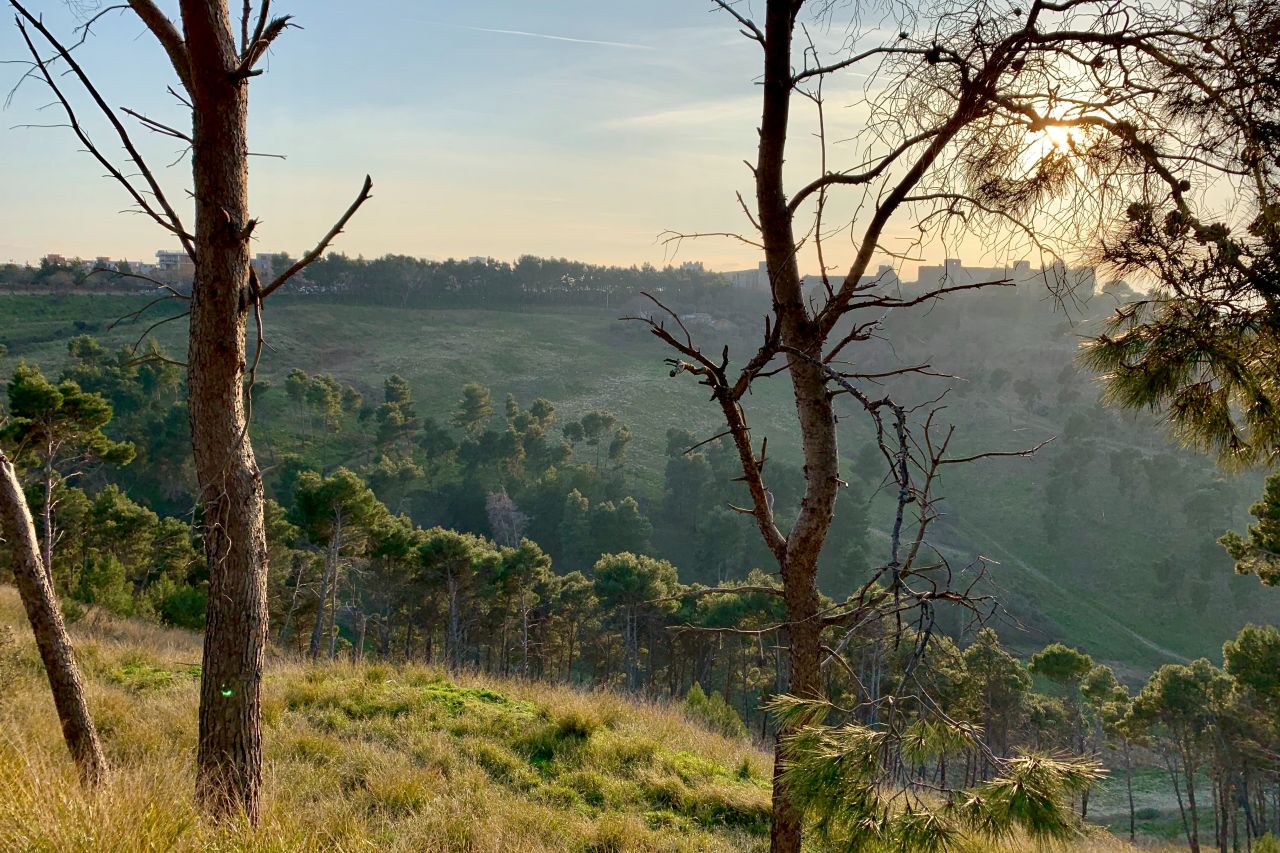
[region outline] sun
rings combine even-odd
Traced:
[[[1069,150],[1076,138],[1076,128],[1058,125],[1053,125],[1045,128],[1041,132],[1043,139],[1055,149],[1060,150]]]
[[[1025,141],[1025,147],[1022,153],[1022,160],[1030,169],[1052,154],[1059,154],[1071,156],[1081,138],[1080,128],[1064,125],[1048,125],[1040,129],[1028,132]]]

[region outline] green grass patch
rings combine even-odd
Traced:
[[[191,683],[199,678],[201,669],[197,664],[175,669],[153,664],[139,657],[130,657],[109,672],[109,679],[112,683],[134,692],[158,690]]]

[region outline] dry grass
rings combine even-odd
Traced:
[[[52,704],[13,589],[0,586],[0,626],[13,625],[18,640],[0,676],[0,765],[0,851],[484,851],[614,853],[652,851],[752,851],[766,849],[769,756],[749,745],[698,729],[670,707],[602,692],[585,693],[553,685],[464,677],[452,679],[422,667],[273,664],[266,680],[264,711],[268,748],[263,819],[259,828],[211,825],[196,814],[192,802],[198,637],[156,626],[91,616],[73,628],[93,707],[114,772],[102,790],[88,795],[80,790],[60,739]],[[1102,836],[1072,849],[1074,853],[1120,853],[1132,847]],[[1020,851],[1029,846],[982,844],[971,851]]]

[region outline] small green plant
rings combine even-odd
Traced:
[[[738,713],[727,703],[719,692],[706,693],[699,683],[695,682],[686,695],[684,703],[684,711],[689,718],[724,736],[732,738],[746,738],[748,733],[746,727]]]

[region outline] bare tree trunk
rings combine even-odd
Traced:
[[[291,595],[290,606],[287,612],[278,636],[278,643],[283,646],[293,619],[298,604],[299,596],[306,569],[306,561],[298,561],[298,568],[294,580],[294,589]]]
[[[205,809],[216,816],[243,814],[254,824],[259,812],[262,761],[260,699],[267,626],[266,585],[267,558],[261,474],[249,440],[245,388],[247,317],[258,296],[250,290],[250,233],[247,132],[248,78],[238,74],[239,63],[226,0],[181,0],[181,12],[186,41],[193,120],[193,175],[195,210],[195,274],[191,303],[188,373],[190,419],[195,466],[203,511],[203,538],[210,575],[199,721],[197,796]]]
[[[326,550],[321,585],[319,591],[316,618],[313,628],[308,653],[310,660],[314,662],[318,659],[325,630],[331,588],[336,588],[338,556],[341,545],[341,527],[340,520],[335,520],[335,527]]]
[[[53,587],[53,567],[52,562],[55,534],[53,520],[53,494],[54,474],[51,461],[45,467],[43,479],[43,496],[42,519],[43,528],[42,533],[42,548],[43,568],[52,590]],[[52,458],[52,449],[50,449],[50,458]]]
[[[567,656],[565,672],[565,679],[568,683],[573,681],[573,665],[575,657],[575,649],[578,629],[575,623],[569,632],[567,647]]]
[[[1191,846],[1192,832],[1178,777],[1178,773],[1172,755],[1166,754],[1165,758],[1167,767],[1180,811],[1181,818],[1189,846]]]
[[[629,691],[635,691],[639,685],[638,658],[638,643],[636,619],[632,607],[628,606],[624,612],[625,674]]]
[[[330,596],[328,612],[328,620],[326,632],[328,639],[328,656],[330,661],[336,660],[336,647],[338,634],[337,615],[337,603],[339,578],[336,564],[332,584],[330,588]]]
[[[308,657],[313,662],[317,660],[323,635],[328,597],[328,590],[331,579],[329,555],[326,554],[325,564],[322,573],[320,586],[317,593],[317,610],[308,649]]]
[[[11,461],[0,451],[0,533],[7,542],[14,558],[13,572],[46,672],[66,743],[78,769],[82,783],[88,787],[96,786],[107,773],[107,764],[85,699],[83,686],[71,645],[48,573],[40,558],[38,542],[26,499]]]
[[[521,599],[522,623],[522,637],[523,659],[522,672],[525,679],[529,678],[530,674],[530,609],[528,604],[527,593],[522,592]]]
[[[457,672],[461,667],[461,637],[458,582],[451,569],[447,578],[448,612],[448,644],[447,655],[451,669]]]
[[[1133,792],[1133,771],[1131,747],[1127,737],[1124,742],[1124,753],[1126,776],[1126,789],[1128,801],[1129,819],[1129,839],[1132,844],[1136,839],[1136,816]]]
[[[769,0],[766,16],[762,112],[756,173],[757,206],[774,304],[783,343],[806,357],[790,356],[788,365],[801,435],[804,460],[805,491],[797,518],[787,538],[779,564],[783,583],[789,643],[789,693],[811,699],[819,696],[820,643],[819,598],[816,581],[818,558],[833,516],[838,484],[835,418],[821,366],[823,333],[809,316],[804,303],[792,219],[785,190],[783,171],[788,130],[792,75],[791,45],[798,4],[787,0]],[[801,846],[801,816],[779,779],[787,762],[786,731],[779,731],[776,738],[771,846],[772,853],[799,853]]]
[[[362,611],[359,616],[359,626],[356,644],[353,647],[353,652],[352,657],[353,663],[361,663],[363,659],[367,628],[368,618]]]

